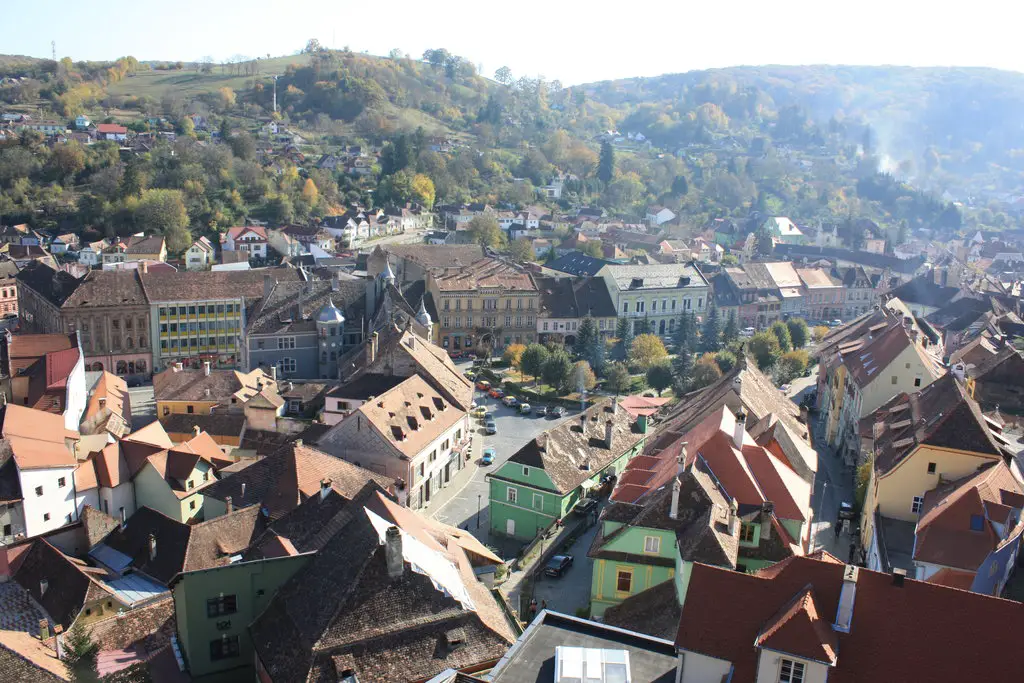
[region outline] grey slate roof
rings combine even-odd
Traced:
[[[619,265],[609,265],[607,271],[614,279],[618,288],[622,291],[628,290],[632,291],[654,289],[681,289],[707,287],[708,283],[700,271],[695,265],[687,263],[669,264],[635,266]]]
[[[331,281],[327,280],[306,282],[277,282],[270,295],[262,301],[249,321],[248,334],[281,334],[316,331],[317,313],[331,302],[341,310],[347,321],[357,324],[365,312],[365,292],[367,284],[365,280],[351,281],[347,280]]]
[[[573,275],[580,276],[594,276],[600,271],[603,266],[611,264],[612,262],[587,255],[577,251],[573,251],[566,254],[545,265],[546,268]]]

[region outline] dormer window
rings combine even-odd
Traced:
[[[805,670],[805,665],[801,662],[784,658],[780,659],[780,666],[778,683],[803,683]]]
[[[396,441],[400,441],[404,440],[405,436],[400,426],[393,425],[391,428],[393,436]]]

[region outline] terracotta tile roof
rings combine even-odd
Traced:
[[[338,680],[343,669],[351,669],[361,679],[385,682],[415,680],[435,675],[448,668],[464,668],[493,662],[503,655],[516,638],[487,588],[477,580],[463,548],[449,545],[446,552],[434,549],[436,542],[415,529],[402,529],[403,549],[442,559],[457,573],[446,578],[466,602],[461,602],[436,586],[430,576],[406,569],[401,578],[389,579],[380,533],[371,521],[371,513],[385,524],[390,524],[376,491],[370,488],[337,514],[330,524],[330,530],[315,557],[284,584],[265,611],[250,628],[257,654],[273,680]],[[318,505],[319,501],[307,501],[306,506]]]
[[[165,245],[165,237],[158,235],[150,236],[132,236],[129,240],[126,251],[127,254],[158,254],[162,252]]]
[[[970,591],[973,585],[975,578],[975,572],[969,571],[963,571],[944,567],[927,579],[928,583],[954,588],[966,591]]]
[[[612,626],[669,640],[673,639],[678,629],[681,609],[673,580],[667,580],[630,597],[618,604],[608,608],[604,613],[602,623]]]
[[[154,421],[148,425],[125,436],[123,440],[139,444],[145,444],[155,446],[162,448],[170,448],[174,446],[160,422]]]
[[[219,480],[203,492],[205,496],[223,500],[230,496],[235,507],[262,506],[268,510],[271,519],[278,519],[294,509],[307,499],[318,495],[322,480],[330,479],[334,490],[349,501],[370,481],[386,489],[394,488],[394,480],[362,468],[299,442],[294,442],[280,448],[272,454],[250,465],[241,471]]]
[[[229,228],[226,232],[226,236],[230,236],[232,239],[236,240],[245,233],[253,233],[263,240],[267,240],[266,228],[262,226],[239,226]]]
[[[1020,517],[1024,489],[1003,461],[999,461],[977,473],[953,482],[946,483],[925,494],[921,518],[918,522],[914,547],[914,561],[971,571],[977,570],[991,553],[996,550],[1010,533],[1010,528],[1002,535],[994,524],[1005,525],[1013,508]],[[1016,505],[1005,505],[1006,500]]]
[[[80,516],[86,536],[88,547],[91,549],[95,544],[100,542],[113,530],[119,526],[119,520],[89,505],[84,505]]]
[[[360,415],[377,430],[381,438],[402,454],[410,458],[414,457],[448,430],[465,417],[465,412],[450,403],[418,375],[413,375],[397,386],[358,407],[354,412]],[[355,419],[354,413],[345,419]]]
[[[767,622],[755,641],[755,646],[794,655],[815,661],[834,665],[837,657],[837,637],[830,624],[823,621],[814,597],[814,590],[809,584],[804,590]]]
[[[0,680],[30,683],[59,683],[68,679],[32,661],[35,657],[30,658],[29,653],[21,651],[14,643],[0,642]],[[34,650],[41,648],[36,640],[27,637],[23,640],[25,645],[34,645]],[[62,663],[56,663],[57,670],[64,668]],[[55,653],[52,658],[56,661]]]
[[[485,250],[479,245],[408,245],[388,244],[390,245],[375,248],[373,255],[377,257],[387,253],[399,258],[410,260],[430,269],[456,268],[465,267],[477,262],[485,256]]]
[[[148,302],[137,270],[126,271],[118,270],[105,271],[92,269],[80,282],[78,286],[64,304],[64,308],[87,309],[109,307],[138,306],[148,306]]]
[[[105,410],[122,417],[130,425],[131,417],[130,399],[126,380],[104,370],[92,389],[83,419],[85,421],[97,417],[101,411],[101,398]]]
[[[186,435],[189,439],[194,433],[194,429],[199,428],[201,432],[216,436],[227,437],[241,437],[246,425],[245,414],[217,413],[206,415],[181,413],[162,416],[161,424],[169,435]]]
[[[65,630],[69,629],[88,600],[112,597],[112,593],[81,569],[84,564],[67,556],[44,539],[35,539],[13,578],[43,607],[56,624],[60,624]],[[46,591],[42,590],[42,581],[46,581]]]
[[[8,355],[10,367],[9,372],[12,377],[24,372],[34,364],[44,358],[47,353],[68,349],[78,346],[75,335],[53,334],[13,334],[8,349]]]
[[[63,416],[8,403],[0,411],[0,433],[9,443],[15,461],[20,469],[35,469],[55,467],[75,467],[78,461],[66,445],[66,439],[78,439],[80,434],[65,429]]]
[[[886,680],[942,683],[962,680],[965,670],[976,680],[1010,683],[1020,677],[1015,662],[1015,635],[1024,624],[1024,612],[1018,603],[907,579],[897,587],[891,576],[861,568],[857,582],[850,633],[834,632],[838,644],[836,664],[828,672],[829,683],[847,683],[872,679],[884,670]],[[844,565],[797,556],[778,566],[751,575],[698,564],[694,564],[676,638],[676,647],[733,663],[732,680],[741,683],[755,681],[760,650],[751,646],[780,611],[810,587],[817,613],[830,629],[837,611],[844,573]],[[813,633],[784,645],[805,651],[821,638]]]
[[[91,459],[79,463],[74,472],[73,476],[76,491],[85,491],[98,489],[99,485],[95,465]]]
[[[183,571],[191,571],[230,564],[232,555],[241,554],[263,530],[265,519],[257,507],[243,509],[194,525],[184,524],[147,507],[141,507],[129,518],[124,528],[115,528],[102,544],[131,558],[131,567],[164,585],[169,585],[174,576]],[[157,541],[155,557],[151,557],[149,539],[152,534]]]
[[[187,369],[178,370],[173,367],[153,375],[154,397],[156,401],[203,401],[214,402],[230,406],[232,397],[236,398],[238,403],[242,403],[258,393],[263,388],[276,386],[276,382],[259,367],[248,373],[232,370],[211,369],[208,375],[201,369]]]
[[[263,296],[264,276],[269,276],[278,281],[298,281],[300,277],[298,270],[284,267],[242,271],[221,271],[153,272],[139,274],[147,298],[150,303],[242,299],[254,299]]]
[[[484,258],[468,266],[448,269],[442,272],[433,274],[435,284],[441,292],[463,292],[494,288],[506,292],[535,292],[537,287],[531,274],[510,263],[492,258]]]
[[[1001,450],[988,427],[977,403],[967,395],[964,389],[952,374],[947,374],[920,391],[909,395],[905,393],[895,396],[861,422],[861,432],[872,437],[876,471],[882,474],[888,473],[902,462],[920,445],[931,445],[958,451],[964,451],[995,459],[1001,457]]]
[[[658,413],[662,406],[669,402],[669,398],[648,397],[637,395],[630,395],[619,400],[619,405],[633,416],[646,415],[650,416]]]
[[[119,650],[133,647],[144,656],[154,654],[169,643],[176,630],[176,624],[173,598],[167,598],[145,606],[130,610],[123,614],[91,624],[88,629],[92,639],[100,651]]]
[[[544,469],[559,493],[564,494],[571,492],[585,480],[593,476],[612,461],[631,449],[646,437],[639,429],[632,417],[624,409],[613,412],[610,399],[602,399],[576,418],[562,423],[528,442],[510,458],[511,462]],[[609,420],[613,425],[613,436],[610,449],[605,442],[606,424]],[[581,423],[586,425],[586,431],[581,431]]]
[[[126,127],[110,123],[101,123],[96,126],[97,132],[101,134],[117,134],[126,135],[128,130]]]

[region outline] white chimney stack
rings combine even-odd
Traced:
[[[389,579],[396,580],[402,578],[404,574],[404,561],[402,553],[402,543],[401,532],[397,526],[392,526],[387,529],[385,543],[386,563]]]
[[[678,476],[673,480],[672,489],[671,505],[669,513],[671,519],[675,520],[678,519],[679,502],[681,486]]]
[[[745,425],[746,415],[742,408],[736,416],[736,422],[733,439],[736,448],[741,449],[743,445],[745,432]]]
[[[205,376],[209,376],[211,371],[210,361],[204,361],[203,366],[204,374]]]
[[[272,379],[276,381],[277,379],[278,368],[276,364],[270,367],[270,372],[269,374],[271,378]]]
[[[330,492],[332,487],[332,480],[328,478],[321,480],[320,485],[320,499],[321,501],[325,500]]]

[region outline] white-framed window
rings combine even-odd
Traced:
[[[289,349],[294,349],[296,345],[295,337],[278,337],[278,350]]]
[[[779,683],[803,683],[805,670],[805,665],[801,662],[783,658],[780,660]]]
[[[660,552],[660,537],[656,536],[645,536],[644,541],[644,552],[649,553],[656,554]]]
[[[924,500],[922,496],[914,496],[912,503],[912,514],[920,514],[923,508],[923,500]]]
[[[535,493],[532,496],[532,505],[533,509],[538,510],[543,510],[543,495]]]
[[[295,373],[297,369],[297,362],[295,358],[290,358],[286,357],[280,359],[277,364],[280,372],[285,373]]]
[[[518,494],[518,490],[512,487],[507,487],[507,502],[514,504],[517,504]]]

